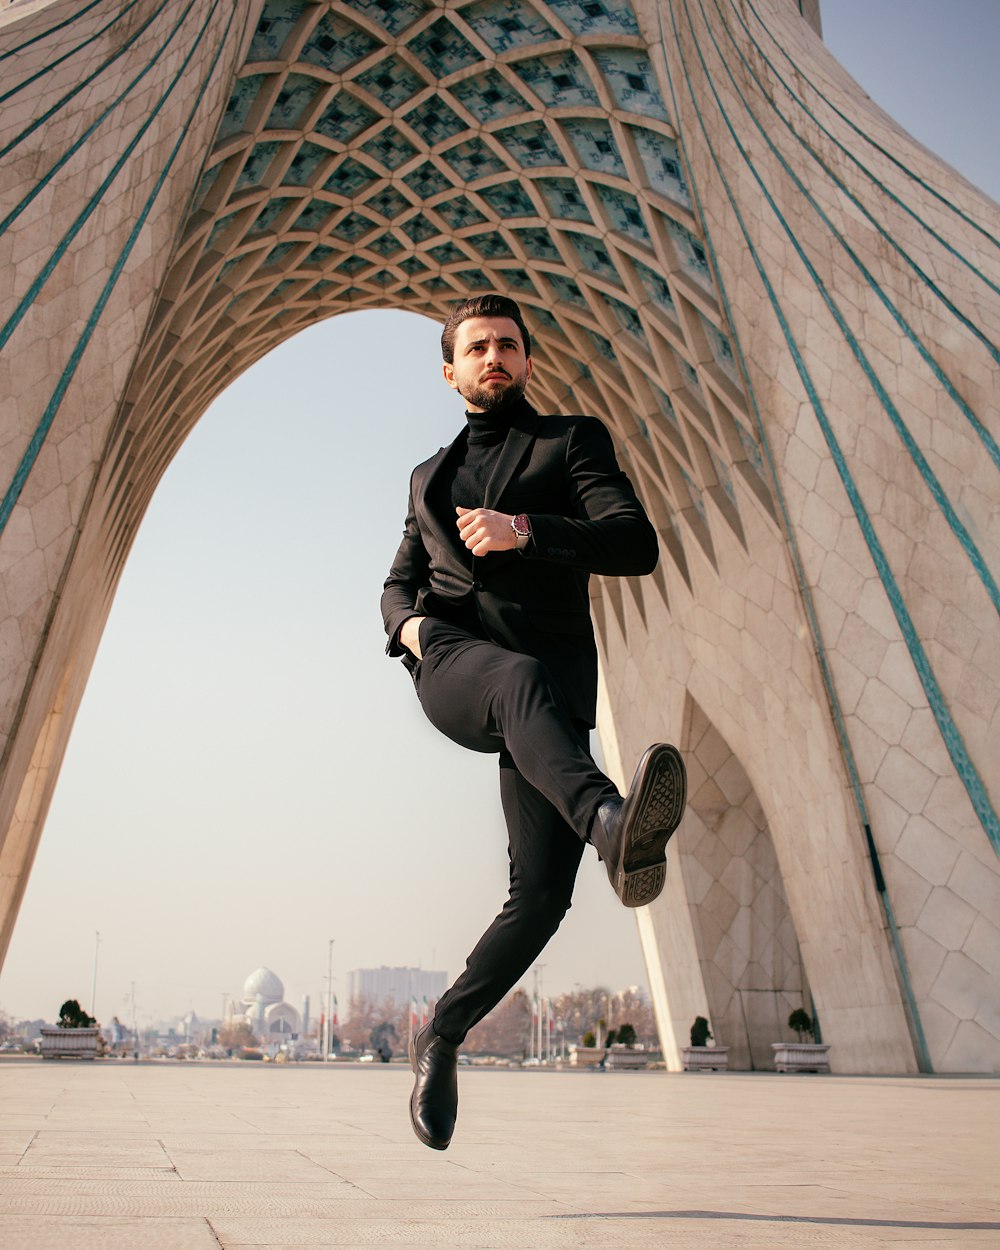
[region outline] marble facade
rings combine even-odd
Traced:
[[[17,0],[0,6],[0,477],[0,950],[9,939],[69,734],[124,561],[157,482],[187,433],[228,382],[299,328],[350,308],[399,307],[443,318],[450,304],[475,289],[500,289],[522,302],[536,342],[535,404],[552,410],[593,412],[604,419],[660,533],[662,557],[654,577],[596,584],[594,601],[603,659],[602,741],[618,775],[650,739],[678,740],[692,768],[692,797],[663,897],[638,915],[665,1051],[674,1067],[695,1014],[707,1015],[735,1065],[762,1067],[792,1005],[816,1013],[836,1072],[992,1071],[1000,1067],[1000,823],[997,812],[1000,693],[997,346],[1000,341],[1000,218],[996,206],[884,116],[823,48],[817,4],[773,0],[193,0]]]

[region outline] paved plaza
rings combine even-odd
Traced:
[[[1000,1246],[1000,1082],[986,1078],[867,1078],[730,1074],[594,1073],[466,1069],[461,1072],[461,1113],[455,1141],[447,1154],[427,1151],[413,1137],[405,1112],[411,1076],[405,1067],[78,1063],[23,1060],[0,1063],[1,1250],[223,1250],[382,1246],[451,1248],[644,1247],[751,1247]]]

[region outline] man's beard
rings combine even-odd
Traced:
[[[495,412],[514,403],[523,397],[527,379],[511,380],[509,385],[503,388],[472,385],[462,392],[464,398],[469,405],[487,412]]]

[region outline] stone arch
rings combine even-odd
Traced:
[[[658,529],[663,557],[655,578],[597,583],[593,600],[605,677],[603,736],[619,778],[649,738],[679,737],[690,696],[737,755],[765,812],[835,1067],[872,1070],[992,1068],[1000,1051],[994,1017],[1000,837],[993,744],[999,712],[995,503],[1000,457],[995,378],[1000,356],[1000,228],[995,207],[882,115],[822,48],[816,0],[213,0],[39,1],[1,8],[0,263],[12,279],[0,296],[0,574],[0,838],[9,838],[0,944],[5,948],[58,767],[122,567],[156,482],[207,404],[235,376],[296,329],[351,308],[394,306],[441,317],[451,299],[490,285],[520,298],[537,341],[535,397],[542,406],[603,416]],[[680,873],[639,921],[670,1055],[699,966]],[[47,760],[30,827],[14,816],[40,740]]]
[[[690,807],[675,851],[691,909],[708,1013],[718,1044],[730,1047],[729,1066],[738,1069],[774,1069],[771,1043],[792,1037],[786,1023],[791,1011],[804,1005],[812,1015],[812,1006],[795,927],[775,849],[763,808],[741,763],[698,705],[690,699],[685,717],[684,749],[689,771]]]

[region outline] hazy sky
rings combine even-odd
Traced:
[[[67,996],[91,1006],[97,930],[101,933],[95,1008],[102,1021],[123,1013],[134,981],[140,1023],[187,1012],[218,1016],[224,995],[239,996],[245,976],[263,963],[283,977],[289,1002],[311,994],[314,1012],[325,989],[329,938],[334,938],[334,988],[344,1005],[348,970],[385,963],[446,969],[452,977],[505,896],[507,843],[497,795],[496,761],[455,748],[425,723],[402,667],[386,659],[377,599],[401,530],[409,470],[461,428],[462,406],[440,379],[438,326],[414,315],[381,311],[340,316],[291,340],[230,387],[201,422],[169,470],[149,510],[125,573],[70,746],[0,984],[0,1007],[15,1017],[54,1017]],[[1000,42],[1000,3],[985,0],[826,0],[823,16],[827,44],[879,104],[978,185],[1000,199],[995,127],[1000,108],[995,59]],[[594,855],[587,853],[572,913],[541,958],[544,989],[556,992],[582,985],[646,984],[633,918],[619,906]]]

